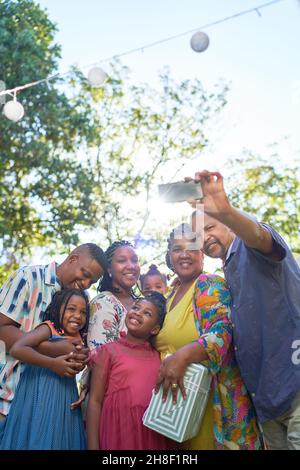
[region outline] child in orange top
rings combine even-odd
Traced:
[[[65,289],[55,294],[43,317],[43,322],[32,331],[23,335],[12,347],[10,351],[11,355],[25,363],[24,367],[8,417],[1,425],[0,434],[0,449],[27,450],[78,450],[86,448],[84,428],[80,408],[71,410],[71,403],[78,399],[78,395],[75,377],[71,374],[70,363],[72,359],[72,353],[54,358],[42,355],[35,349],[44,341],[80,340],[82,342],[86,332],[89,316],[89,301],[84,291],[73,289]]]

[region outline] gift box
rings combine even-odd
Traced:
[[[184,383],[187,397],[185,401],[179,388],[177,392],[177,403],[173,405],[171,389],[169,389],[166,402],[162,403],[162,386],[157,394],[153,393],[149,406],[145,412],[143,418],[143,424],[149,428],[178,442],[182,442],[193,437],[198,433],[206,407],[209,395],[211,382],[211,375],[206,367],[199,364],[190,364],[187,369],[184,378]]]

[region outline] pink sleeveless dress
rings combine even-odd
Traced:
[[[100,450],[164,450],[174,448],[174,442],[144,426],[142,422],[143,415],[149,404],[159,371],[160,363],[159,353],[151,347],[150,343],[137,344],[129,342],[125,339],[121,338],[116,341],[101,346],[92,351],[91,358],[91,364],[94,369],[99,364],[104,372],[106,386],[99,426],[100,426]]]

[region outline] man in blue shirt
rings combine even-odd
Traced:
[[[242,376],[255,405],[259,420],[263,428],[268,449],[300,449],[300,270],[288,246],[276,231],[266,224],[261,223],[231,206],[224,189],[222,176],[218,173],[204,171],[196,173],[195,180],[201,182],[203,192],[204,218],[204,233],[203,250],[205,254],[213,258],[222,258],[225,277],[232,296],[231,315],[236,355]],[[195,226],[197,211],[193,216],[194,228]]]

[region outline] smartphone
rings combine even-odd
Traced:
[[[178,182],[158,185],[159,197],[163,199],[164,202],[180,202],[200,199],[203,197],[202,188],[200,182],[191,181],[187,182],[180,181],[182,182]]]

